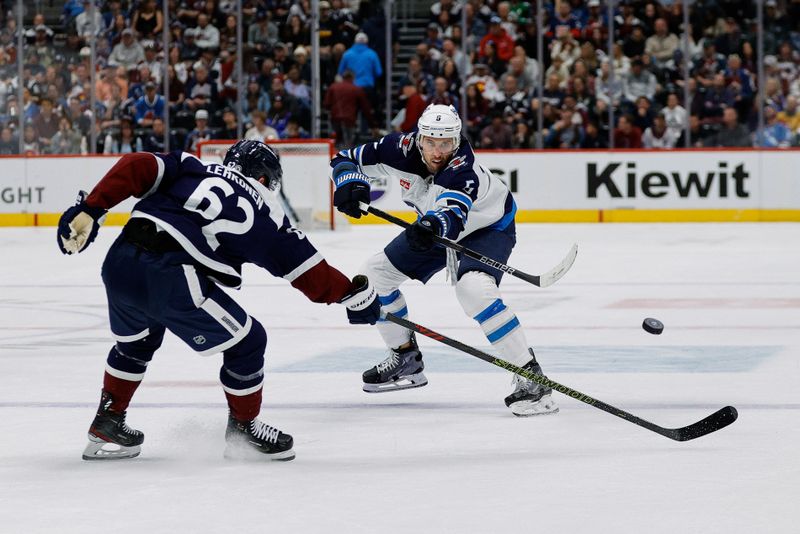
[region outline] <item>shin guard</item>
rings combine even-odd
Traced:
[[[111,394],[113,401],[110,407],[112,411],[120,413],[126,411],[133,395],[144,377],[146,369],[156,350],[160,347],[163,340],[164,330],[153,329],[152,333],[141,339],[127,342],[119,341],[110,350],[107,359],[103,383],[103,389]]]
[[[398,287],[409,278],[392,265],[383,251],[371,257],[359,270],[366,275],[375,288],[383,311],[388,312],[403,318],[408,317],[408,310],[404,296]],[[377,324],[378,329],[388,348],[396,348],[409,342],[411,338],[411,332],[407,329],[390,322],[380,319]]]
[[[220,371],[220,378],[232,417],[239,421],[251,421],[259,414],[262,398],[264,355],[267,343],[266,333],[262,325],[253,318],[250,331],[240,342],[224,352],[223,365]]]
[[[487,338],[500,353],[504,359],[519,366],[525,365],[531,360],[525,335],[515,314],[506,306],[501,297],[499,289],[494,278],[488,274],[478,271],[471,271],[464,274],[455,286],[458,299],[465,312],[479,323]]]

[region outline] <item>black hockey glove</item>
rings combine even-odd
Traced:
[[[424,216],[405,230],[406,238],[411,249],[416,252],[425,252],[431,249],[434,245],[434,235],[440,236],[442,232],[442,223],[435,215],[429,214]]]
[[[59,221],[57,233],[58,246],[63,254],[72,254],[81,252],[96,238],[100,225],[104,223],[107,210],[100,208],[88,207],[85,202],[88,195],[85,191],[79,191],[75,205],[66,210],[62,215]]]
[[[334,181],[336,188],[333,199],[333,204],[341,212],[351,217],[358,219],[363,215],[360,205],[362,202],[368,205],[370,202],[370,189],[369,178],[358,171],[357,167],[348,163],[337,165],[334,171]]]
[[[346,306],[348,319],[351,324],[375,324],[380,317],[381,306],[374,288],[369,282],[367,277],[363,275],[358,275],[353,278],[353,285],[351,291],[340,300],[340,303]]]

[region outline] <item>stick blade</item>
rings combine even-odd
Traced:
[[[682,428],[672,430],[670,437],[678,441],[689,441],[717,431],[730,425],[738,419],[738,412],[734,406],[726,406],[698,422]]]
[[[538,285],[543,288],[553,284],[563,277],[573,264],[576,258],[578,251],[578,245],[575,243],[560,264],[555,267],[546,273],[540,276],[540,282]]]

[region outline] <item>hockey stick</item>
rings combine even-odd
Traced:
[[[298,225],[301,221],[299,217],[291,204],[282,187],[281,187],[279,191],[278,196],[280,202],[285,212],[288,216],[293,226]]]
[[[502,368],[582,402],[656,433],[676,441],[686,441],[695,439],[719,430],[733,423],[738,418],[738,411],[732,406],[727,406],[699,421],[690,425],[674,429],[664,428],[571,388],[556,382],[544,376],[532,373],[501,359],[497,358],[463,343],[440,334],[420,325],[398,317],[391,313],[385,313],[384,318],[389,321],[404,327]]]
[[[463,246],[446,238],[434,235],[434,242],[454,250],[503,272],[521,279],[539,287],[548,287],[560,279],[572,266],[577,255],[578,246],[574,244],[567,255],[556,267],[541,275],[532,275],[511,267]],[[411,224],[399,218],[361,202],[361,210],[405,228],[411,226]]]

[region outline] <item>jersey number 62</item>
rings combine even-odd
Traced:
[[[212,250],[216,250],[220,245],[216,235],[220,233],[244,234],[252,228],[254,223],[254,209],[251,203],[241,196],[237,196],[237,207],[244,212],[245,219],[240,222],[219,218],[224,208],[223,203],[223,198],[236,194],[234,188],[224,178],[210,177],[202,180],[198,186],[185,203],[183,207],[188,210],[198,213],[203,217],[211,222],[202,228],[202,232]],[[208,200],[207,204],[201,208],[202,200]],[[221,198],[214,189],[219,191],[225,196]]]

